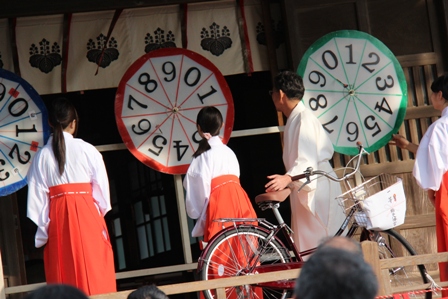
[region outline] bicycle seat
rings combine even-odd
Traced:
[[[283,202],[290,195],[291,191],[291,189],[287,188],[284,189],[279,191],[271,192],[260,194],[255,197],[255,201],[257,204],[263,202],[273,202],[271,201],[278,202]]]

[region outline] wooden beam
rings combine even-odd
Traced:
[[[412,67],[422,65],[428,65],[437,64],[437,56],[435,53],[431,52],[429,53],[422,53],[409,55],[397,56],[397,59],[403,68],[406,67]]]
[[[396,267],[407,266],[414,266],[422,264],[431,264],[439,262],[444,262],[448,261],[448,252],[442,252],[444,253],[430,254],[424,254],[411,256],[391,258],[392,259],[380,259],[380,267],[383,269],[387,268],[387,269]]]
[[[278,271],[259,274],[241,276],[224,278],[202,281],[198,281],[160,286],[157,287],[168,295],[189,293],[209,289],[219,289],[227,287],[236,286],[243,284],[255,284],[263,282],[291,279],[296,279],[300,273],[300,269],[292,269],[290,270]],[[115,293],[103,294],[91,296],[89,297],[93,299],[126,299],[128,294],[133,290],[128,290]]]
[[[5,8],[0,10],[0,18],[20,17],[57,14],[74,13],[111,10],[148,7],[155,6],[174,5],[187,3],[204,2],[208,2],[203,0],[110,0],[106,1],[102,0],[88,0],[66,1],[52,0],[54,1],[42,0],[23,0],[19,1],[9,1]]]
[[[409,107],[407,108],[406,113],[405,119],[418,119],[423,118],[432,117],[436,116],[440,118],[441,112],[437,110],[431,105],[432,106],[427,106]]]
[[[412,172],[414,164],[414,160],[406,160],[406,161],[384,162],[386,163],[377,164],[361,165],[360,168],[361,173],[366,177],[372,177],[384,173],[395,174]]]
[[[169,266],[150,268],[138,270],[119,272],[116,273],[116,279],[122,279],[138,277],[145,276],[156,275],[165,273],[169,273],[185,271],[191,271],[196,269],[197,267],[197,263],[192,263],[190,264],[184,264]]]
[[[429,227],[435,227],[436,223],[435,218],[435,214],[433,213],[429,213],[431,214],[412,215],[408,215],[405,219],[405,223],[395,228],[394,229],[398,231],[401,230],[420,228]]]

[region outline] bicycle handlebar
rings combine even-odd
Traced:
[[[358,158],[357,163],[353,171],[341,177],[334,176],[324,171],[319,170],[315,170],[314,171],[312,167],[309,167],[305,170],[303,174],[298,175],[294,176],[291,177],[292,181],[295,181],[306,178],[308,183],[310,182],[310,177],[316,175],[322,175],[334,181],[339,182],[343,181],[352,176],[359,170],[361,160],[360,158],[363,152],[368,153],[364,149],[361,143],[358,140],[357,145],[359,151],[357,155],[356,155]]]

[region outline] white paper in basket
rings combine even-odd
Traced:
[[[362,202],[363,208],[367,216],[370,221],[367,221],[367,229],[376,230],[386,230],[395,227],[404,223],[406,211],[406,200],[401,178],[397,178],[397,183],[396,183],[381,191],[369,197]]]

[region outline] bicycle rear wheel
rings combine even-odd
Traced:
[[[200,260],[202,264],[200,271],[200,276],[202,280],[208,280],[218,278],[242,276],[254,274],[256,266],[290,262],[291,258],[289,252],[284,246],[280,240],[275,237],[269,241],[268,233],[264,230],[256,226],[251,226],[243,225],[236,228],[228,229],[223,232],[217,237],[209,243]],[[265,287],[258,287],[254,285],[240,285],[242,286],[231,287],[226,289],[226,298],[237,298],[284,299],[291,296],[292,289],[288,289]],[[213,299],[216,297],[214,291],[210,290],[205,290],[204,294],[206,298]]]
[[[400,256],[415,255],[417,254],[413,248],[404,237],[394,230],[390,229],[385,231],[377,232],[364,230],[361,236],[361,241],[366,239],[377,242],[379,246],[379,250],[380,258],[383,259],[391,258]],[[417,268],[413,267],[398,267],[389,269],[391,283],[393,287],[402,287],[414,285],[418,285],[424,283],[429,283],[429,280],[426,275],[426,267],[423,265],[418,265]],[[413,298],[432,299],[432,292],[417,292],[415,293],[409,292],[410,297]]]

